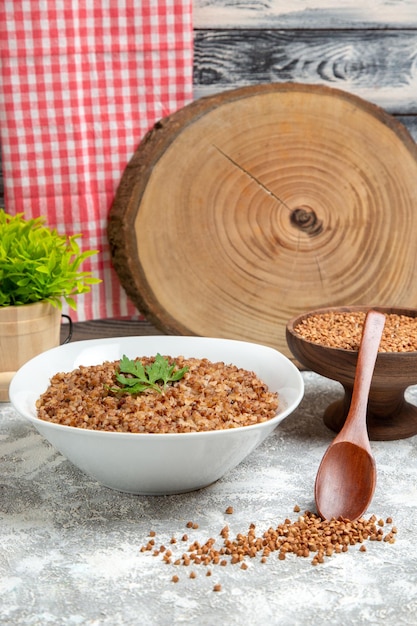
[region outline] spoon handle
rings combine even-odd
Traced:
[[[359,442],[366,447],[369,447],[369,441],[363,424],[366,420],[368,398],[376,360],[385,322],[385,315],[375,310],[370,310],[367,314],[364,325],[359,349],[352,395],[350,408],[343,427],[336,438],[339,442],[347,439]]]

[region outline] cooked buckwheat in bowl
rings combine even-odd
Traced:
[[[303,380],[299,371],[289,359],[270,347],[235,340],[195,337],[157,336],[89,340],[63,345],[43,353],[25,364],[13,378],[10,388],[10,399],[16,410],[30,421],[40,433],[72,463],[102,484],[117,490],[138,494],[159,495],[185,492],[204,487],[217,480],[239,463],[265,439],[299,404],[304,392]]]

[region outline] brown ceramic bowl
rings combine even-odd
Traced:
[[[380,352],[377,358],[369,396],[367,419],[369,437],[373,440],[393,440],[409,437],[417,434],[417,407],[406,401],[404,396],[406,388],[417,383],[417,351],[413,352]],[[339,431],[343,425],[350,406],[358,351],[329,347],[306,340],[295,332],[295,328],[305,318],[327,312],[343,312],[368,311],[371,307],[386,314],[406,315],[413,318],[417,317],[417,309],[359,306],[345,306],[319,309],[302,314],[290,320],[286,328],[286,337],[289,348],[296,359],[302,366],[323,376],[341,382],[345,392],[343,398],[331,404],[325,411],[323,418],[326,425],[335,432]]]

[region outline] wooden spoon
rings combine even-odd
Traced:
[[[374,310],[367,312],[359,350],[350,409],[343,427],[328,448],[322,459],[315,481],[315,499],[318,512],[323,519],[329,519],[342,517],[353,521],[359,518],[366,510],[372,499],[376,483],[376,468],[369,441],[367,430],[366,417],[369,392],[379,346],[385,322],[385,315]]]

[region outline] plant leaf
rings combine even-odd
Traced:
[[[0,208],[0,306],[17,305],[46,300],[62,307],[62,299],[66,301],[71,308],[76,309],[75,295],[90,291],[91,285],[101,282],[88,271],[79,271],[80,266],[85,260],[98,252],[97,250],[80,251],[78,241],[80,234],[69,236],[61,235],[55,230],[45,226],[43,217],[25,220],[22,213],[12,216]]]
[[[169,382],[175,382],[181,379],[188,370],[188,366],[177,370],[175,362],[170,365],[168,359],[158,353],[152,362],[145,367],[139,359],[131,360],[125,355],[120,359],[119,366],[115,373],[116,380],[120,387],[110,387],[109,390],[116,393],[125,393],[136,394],[153,389],[161,394]],[[157,383],[162,383],[162,386]]]

